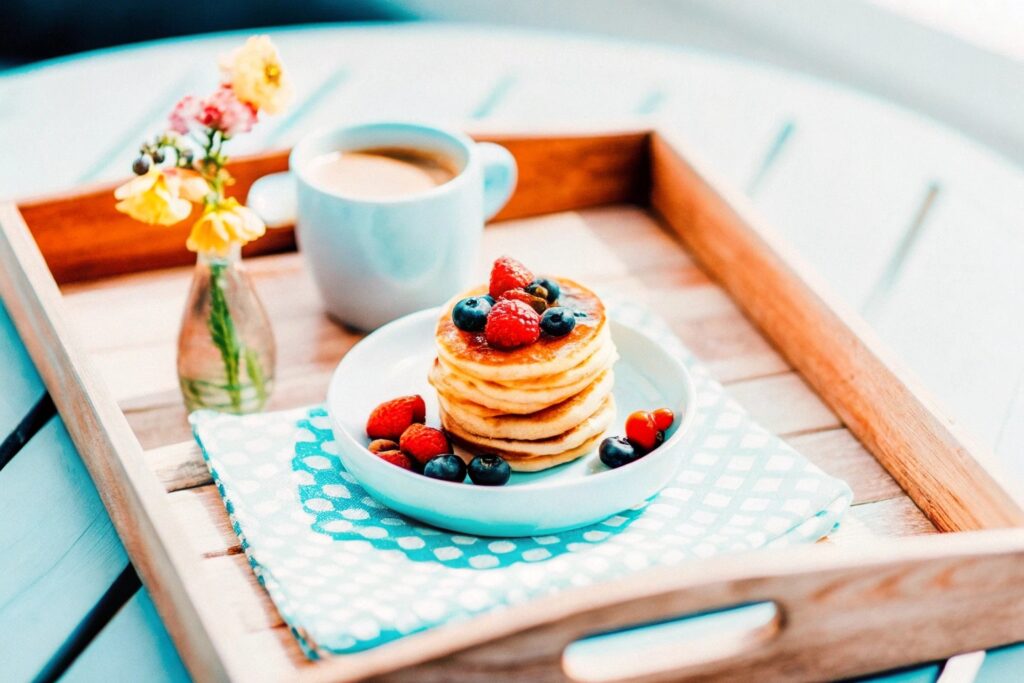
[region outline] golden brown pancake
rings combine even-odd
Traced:
[[[472,452],[477,453],[489,452],[500,456],[506,460],[513,471],[524,472],[537,472],[570,462],[596,449],[603,434],[598,434],[594,438],[575,448],[557,455],[547,455],[524,457],[520,453],[505,451],[485,451],[470,443],[464,441],[456,436],[452,435],[453,442]]]
[[[445,308],[438,322],[435,334],[438,354],[446,363],[469,375],[491,382],[514,381],[530,378],[541,378],[572,369],[595,352],[602,332],[606,333],[607,324],[603,304],[593,292],[572,280],[560,279],[561,293],[558,304],[585,313],[584,317],[578,317],[575,328],[568,334],[557,339],[544,335],[535,343],[511,350],[496,349],[488,344],[483,333],[472,333],[459,330],[452,321],[451,312],[456,302],[465,297],[486,294],[486,287],[478,287],[452,300]]]
[[[582,392],[558,404],[529,415],[486,414],[488,410],[476,404],[438,393],[438,402],[442,409],[468,432],[490,438],[500,439],[535,440],[557,436],[571,429],[597,412],[612,391],[614,376],[613,370],[607,370]]]
[[[474,403],[489,410],[477,412],[484,415],[511,414],[531,414],[563,401],[583,391],[604,371],[611,367],[617,357],[613,348],[606,352],[600,351],[594,355],[594,362],[583,361],[589,366],[589,374],[583,375],[572,384],[542,388],[521,389],[482,380],[465,375],[436,358],[428,377],[429,382],[439,393],[451,398]]]
[[[458,437],[465,443],[473,444],[478,452],[507,452],[519,454],[523,457],[558,455],[574,449],[606,431],[613,421],[615,414],[615,399],[609,394],[594,414],[565,432],[555,436],[537,440],[498,439],[476,435],[466,430],[442,409],[441,414],[442,425],[449,433]]]
[[[579,364],[565,371],[541,377],[529,378],[518,380],[507,380],[488,382],[489,385],[503,388],[531,390],[559,387],[575,383],[585,377],[594,377],[599,371],[611,366],[619,358],[607,325],[604,329],[599,335],[596,344],[596,350]]]

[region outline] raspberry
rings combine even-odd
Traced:
[[[403,453],[414,459],[422,465],[435,456],[451,453],[449,442],[444,433],[437,429],[419,424],[413,424],[407,428],[400,438],[400,447]]]
[[[489,295],[497,300],[501,294],[511,289],[523,289],[533,281],[533,274],[521,263],[507,256],[502,256],[494,262],[490,276]]]
[[[399,467],[412,471],[413,469],[413,464],[409,457],[400,451],[398,450],[388,450],[376,453],[377,457]]]
[[[507,299],[499,301],[493,306],[485,328],[485,336],[488,343],[496,348],[510,349],[536,342],[540,335],[540,316],[528,305],[520,301]]]
[[[400,438],[402,434],[412,423],[424,423],[426,410],[422,397],[416,395],[400,397],[380,404],[372,411],[367,421],[366,428],[367,435],[372,439],[389,439],[393,441]]]
[[[525,303],[535,310],[539,314],[543,314],[547,307],[547,302],[542,298],[520,289],[511,289],[502,293],[499,298],[501,300],[516,300]]]
[[[392,440],[386,439],[376,439],[371,442],[368,447],[369,451],[376,454],[387,451],[396,450],[400,450],[399,444]]]

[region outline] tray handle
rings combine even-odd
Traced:
[[[819,680],[863,674],[1024,640],[1024,530],[975,532],[908,539],[897,542],[872,541],[871,547],[793,548],[705,560],[691,568],[657,569],[610,584],[597,593],[594,588],[563,594],[539,603],[480,618],[472,640],[447,656],[392,673],[386,680],[569,680],[591,682],[654,680]],[[594,672],[565,666],[566,647],[587,636],[758,602],[772,602],[778,607],[775,622],[733,642],[735,647],[706,647],[697,654],[680,641],[677,653],[659,656],[657,670],[637,665],[643,651],[621,667]],[[421,638],[446,638],[444,627]],[[402,654],[415,654],[413,642]]]

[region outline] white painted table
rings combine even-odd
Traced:
[[[289,145],[313,127],[366,118],[412,118],[493,128],[539,124],[556,126],[651,121],[678,129],[707,166],[734,183],[836,290],[861,311],[932,392],[1024,481],[1024,285],[1024,173],[997,155],[921,117],[833,85],[719,56],[647,45],[584,39],[560,34],[423,24],[368,27],[330,27],[274,32],[296,82],[299,105],[232,144],[233,154]],[[158,129],[169,108],[185,92],[203,93],[215,85],[215,57],[243,39],[239,34],[100,52],[0,76],[0,196],[34,195],[125,175],[139,141]],[[102,637],[154,621],[148,599],[141,593],[130,616],[110,623]],[[155,661],[169,661],[159,642],[152,646]],[[928,681],[935,668],[912,674]],[[97,659],[79,658],[78,672]],[[1004,664],[1013,651],[989,659]]]

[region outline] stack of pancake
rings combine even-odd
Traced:
[[[464,297],[485,294],[484,288],[466,293],[451,302],[438,322],[436,333],[437,355],[428,378],[438,393],[442,425],[455,442],[474,454],[491,453],[501,455],[515,471],[538,471],[569,462],[594,449],[615,417],[613,365],[617,358],[602,303],[593,292],[570,280],[560,279],[561,294],[557,304],[578,312],[576,327],[565,337],[553,338],[544,335],[534,344],[511,350],[496,349],[487,344],[483,334],[460,331],[451,320],[453,303]]]

